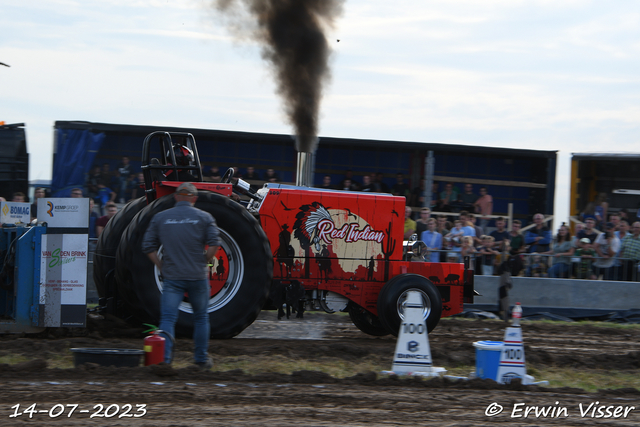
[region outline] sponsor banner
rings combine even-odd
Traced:
[[[42,326],[49,327],[76,327],[85,326],[86,296],[87,282],[88,234],[44,234],[41,238],[41,252],[40,256],[41,270],[39,303]]]
[[[31,206],[29,203],[19,202],[0,202],[0,224],[12,224],[23,223],[28,224],[31,220]]]
[[[39,222],[46,222],[49,228],[88,228],[89,224],[89,198],[42,198],[38,203],[37,218]]]

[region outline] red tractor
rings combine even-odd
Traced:
[[[397,334],[402,320],[407,291],[418,290],[422,296],[425,318],[429,332],[436,326],[441,317],[462,312],[464,302],[473,302],[473,271],[467,268],[467,263],[425,263],[420,256],[425,244],[419,241],[403,241],[405,198],[376,193],[333,191],[270,182],[256,192],[245,181],[233,179],[233,169],[229,168],[220,183],[203,182],[201,166],[195,140],[190,133],[154,132],[146,137],[143,145],[142,166],[146,196],[129,203],[109,221],[98,240],[94,265],[94,277],[103,307],[139,321],[159,322],[160,300],[163,284],[156,268],[140,248],[143,236],[153,215],[174,206],[173,193],[182,181],[189,180],[200,190],[195,206],[212,214],[220,230],[222,245],[210,268],[211,295],[209,305],[212,338],[229,338],[237,335],[252,323],[263,308],[280,308],[285,301],[301,314],[302,310],[346,311],[355,325],[365,333],[377,336]],[[191,307],[186,295],[176,329],[179,334],[191,331]],[[237,201],[234,192],[249,201]]]

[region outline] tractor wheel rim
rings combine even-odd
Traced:
[[[242,283],[244,272],[244,260],[239,246],[235,239],[224,230],[219,227],[220,247],[218,251],[222,250],[226,253],[228,261],[228,275],[225,284],[221,290],[210,298],[207,307],[207,312],[211,313],[225,306],[228,302],[234,298]],[[154,278],[161,293],[163,289],[163,284],[159,274],[159,270],[154,265]],[[193,310],[189,302],[182,301],[178,310],[192,314]],[[162,245],[158,251],[159,258],[162,259]]]
[[[421,298],[423,319],[427,319],[430,314],[431,310],[431,301],[428,295],[424,291],[415,288],[411,288],[404,291],[399,297],[397,301],[397,309],[400,319],[404,321],[405,317],[404,313],[407,301],[408,293],[413,291],[419,293]]]

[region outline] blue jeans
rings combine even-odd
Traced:
[[[548,276],[551,278],[568,278],[570,271],[570,266],[569,264],[561,263],[555,263],[548,271]]]
[[[178,318],[179,310],[179,306],[184,297],[184,292],[188,293],[190,302],[193,309],[193,321],[194,359],[196,363],[205,362],[208,360],[207,352],[210,329],[209,319],[207,311],[210,289],[208,281],[205,279],[200,280],[164,280],[163,291],[161,302],[161,318],[159,328],[175,337],[174,328]],[[172,354],[173,344],[168,338],[165,342],[165,348],[164,361],[171,364],[172,358]]]

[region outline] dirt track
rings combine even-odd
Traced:
[[[130,425],[143,426],[244,425],[314,426],[319,425],[429,425],[458,426],[516,422],[526,425],[638,425],[640,421],[640,391],[633,389],[589,393],[576,389],[497,384],[490,380],[463,381],[379,378],[373,373],[356,373],[350,378],[338,379],[316,371],[300,371],[290,375],[263,373],[251,376],[238,371],[202,373],[193,368],[174,369],[161,366],[126,368],[87,366],[70,369],[46,368],[56,357],[67,354],[70,347],[140,348],[142,339],[138,338],[139,331],[115,329],[108,323],[104,328],[92,328],[87,336],[29,338],[10,336],[0,337],[0,355],[22,354],[33,360],[12,366],[0,365],[0,425],[52,425]],[[210,350],[215,359],[243,356],[258,364],[262,358],[277,356],[326,364],[370,359],[390,368],[395,346],[395,337],[375,338],[362,334],[342,316],[327,316],[310,313],[305,320],[276,321],[272,313],[267,312],[241,336],[231,340],[211,342]],[[528,366],[586,370],[637,370],[640,366],[640,330],[581,326],[568,328],[553,324],[524,324],[523,329]],[[474,340],[502,340],[504,324],[493,321],[446,320],[429,336],[435,365],[449,368],[475,364]],[[621,406],[620,413],[628,410],[626,418],[594,418],[581,416],[580,403],[584,412],[594,401],[599,406]],[[37,410],[64,410],[61,416],[52,419],[49,413],[36,413],[30,421],[27,414],[11,418],[17,403],[22,411],[34,402]],[[512,418],[510,414],[524,415],[525,406],[549,407],[552,411],[545,417]],[[176,358],[189,358],[191,341],[178,340]],[[140,414],[135,405],[145,404],[147,413],[142,417],[117,417],[125,412],[127,404],[134,405],[128,415]],[[88,419],[102,404],[116,416]],[[488,407],[494,403],[503,406],[503,412],[492,418],[484,414]],[[72,407],[66,404],[79,405],[71,417],[66,417]],[[554,418],[550,415],[565,415],[569,417]]]

